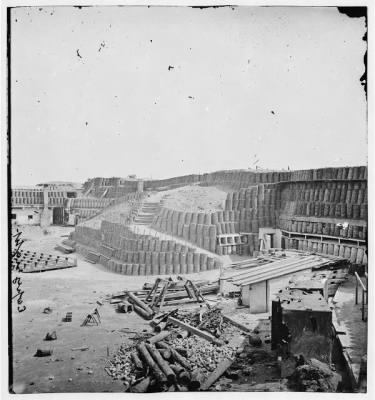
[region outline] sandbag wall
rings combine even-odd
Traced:
[[[85,198],[73,198],[75,199],[70,199],[70,205],[69,203],[70,208],[74,209],[78,209],[82,208],[87,209],[100,209],[109,206],[113,200],[107,199]]]
[[[278,218],[281,205],[281,194],[279,185],[275,184],[259,184],[261,185],[252,186],[248,188],[244,188],[237,191],[228,193],[225,205],[226,211],[234,212],[238,216],[239,232],[248,235],[243,236],[246,240],[241,247],[241,254],[246,255],[253,255],[255,251],[259,251],[259,228],[266,227],[274,228],[278,226]]]
[[[292,214],[302,216],[355,219],[367,220],[367,210],[368,206],[367,185],[367,181],[354,181],[342,182],[332,181],[334,182],[290,183],[282,190],[282,206],[285,214]],[[293,202],[293,210],[287,209],[291,202]]]
[[[43,192],[42,190],[32,189],[26,190],[28,189],[12,189],[11,192],[11,204],[13,208],[13,206],[22,205],[42,205],[43,203]]]
[[[291,182],[296,181],[338,180],[367,180],[367,166],[359,166],[357,167],[327,168],[303,170],[291,171],[265,171],[243,170],[239,170],[219,171],[202,175],[200,179],[201,185],[212,186],[222,186],[237,190],[263,183]]]
[[[323,222],[314,222],[307,220],[296,220],[292,217],[289,219],[280,218],[280,229],[293,233],[315,234],[318,235],[330,236],[338,238],[346,238],[353,239],[366,240],[368,232],[366,225],[351,224],[350,221],[348,226],[345,229],[341,226],[336,223],[321,221]]]
[[[184,212],[173,210],[166,208],[162,208],[160,212],[156,217],[151,227],[161,232],[177,236],[198,246],[212,252],[216,252],[217,235],[223,233],[235,233],[239,231],[239,225],[238,218],[239,214],[232,211],[222,211],[211,213],[198,213]]]
[[[151,190],[170,189],[179,187],[193,184],[200,181],[200,175],[187,175],[185,176],[175,177],[167,179],[157,180],[148,180],[144,181],[144,190]]]
[[[101,245],[102,241],[102,233],[100,229],[96,229],[89,227],[81,225],[77,225],[74,230],[70,235],[70,239],[78,243],[76,244],[81,244],[89,247],[95,249],[99,249]]]
[[[263,183],[274,183],[282,181],[289,181],[290,177],[290,172],[284,171],[261,172],[257,172],[249,170],[233,170],[229,171],[220,171],[202,175],[201,180],[201,186],[221,186],[229,188],[233,190],[239,190],[243,188],[248,188]]]
[[[257,232],[260,227],[274,227],[277,223],[277,218],[281,205],[281,193],[279,187],[276,185],[263,185],[263,184],[233,192],[228,193],[225,205],[225,209],[234,211],[239,213],[239,230],[242,232]]]
[[[114,272],[129,275],[151,275],[182,274],[200,272],[220,268],[222,262],[204,254],[195,253],[193,249],[187,246],[182,245],[172,240],[163,240],[147,235],[139,235],[129,230],[127,226],[120,224],[103,220],[100,231],[96,230],[96,235],[100,232],[101,240],[96,241],[82,240],[80,234],[73,236],[73,239],[84,243],[88,246],[95,248],[99,254],[99,263]],[[78,244],[77,251],[83,253],[86,257],[88,251]],[[80,233],[93,232],[79,229]]]
[[[315,239],[313,238],[306,239],[302,238],[285,238],[285,249],[295,249],[305,251],[313,252],[338,256],[348,259],[353,264],[367,264],[368,260],[367,259],[366,251],[364,246],[359,246],[347,243],[335,243],[328,241],[322,241],[318,238]]]
[[[367,264],[367,257],[365,253],[367,238],[368,205],[367,184],[367,168],[362,167],[354,168],[329,169],[331,180],[325,180],[328,173],[322,175],[322,170],[310,170],[313,180],[309,182],[291,182],[287,184],[283,184],[281,197],[282,209],[280,217],[280,228],[289,233],[284,233],[286,246],[302,250],[315,251],[327,254],[343,256],[355,264]],[[321,235],[316,238],[308,235]]]

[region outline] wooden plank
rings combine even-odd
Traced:
[[[218,345],[223,345],[224,343],[208,333],[200,330],[173,317],[168,317],[168,319],[171,323],[180,327],[190,332],[191,333],[201,337],[208,341]]]

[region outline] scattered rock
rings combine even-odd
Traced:
[[[44,339],[46,341],[50,341],[57,340],[57,338],[56,331],[54,331],[50,333],[49,332],[47,333]]]
[[[331,370],[327,364],[315,359],[312,359],[306,364],[298,366],[290,377],[289,381],[289,385],[300,391],[334,392],[336,392],[341,381],[341,376],[337,373]]]
[[[72,380],[74,379],[70,378],[69,377],[68,382],[72,382]]]
[[[93,374],[93,372],[94,371],[90,370],[88,372],[89,375]]]
[[[226,371],[225,376],[230,379],[235,380],[239,379],[239,377],[241,373],[241,372],[242,371],[238,370],[233,371],[229,370],[230,371]]]
[[[247,367],[245,368],[244,368],[242,372],[244,374],[242,375],[248,376],[252,375],[254,370],[253,367]]]
[[[34,357],[42,357],[51,356],[53,352],[52,350],[47,350],[37,349],[36,354],[35,352]]]
[[[258,336],[252,336],[249,338],[249,342],[252,346],[257,347],[261,347],[262,343],[262,341],[260,337]]]
[[[54,380],[54,376],[49,376],[48,379],[50,380]]]

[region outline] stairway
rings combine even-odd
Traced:
[[[136,225],[151,225],[155,216],[159,210],[160,204],[159,202],[150,202],[144,201],[141,205],[136,216],[134,217],[133,224]]]

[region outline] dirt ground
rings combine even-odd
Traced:
[[[122,382],[114,380],[107,375],[104,369],[107,358],[123,343],[132,343],[129,338],[134,335],[120,330],[126,327],[139,331],[146,330],[151,332],[150,325],[136,314],[118,314],[112,305],[104,301],[102,306],[96,304],[96,300],[103,301],[107,295],[123,290],[141,288],[144,282],[154,282],[155,277],[117,275],[98,265],[94,265],[84,261],[80,255],[74,253],[72,256],[77,258],[78,266],[70,269],[51,271],[42,273],[18,274],[22,279],[23,303],[26,307],[25,312],[18,312],[16,302],[12,303],[13,339],[13,390],[17,393],[74,392],[122,392],[125,388]],[[22,236],[25,240],[22,249],[61,255],[53,246],[71,232],[73,228],[55,227],[48,228],[49,234],[45,235],[39,227],[22,227]],[[101,325],[80,327],[85,317],[94,307],[98,307],[101,319]],[[217,279],[219,271],[209,271],[191,275],[195,279]],[[37,349],[53,349],[52,356],[39,358],[34,356]],[[45,334],[56,330],[57,341],[44,341]],[[73,313],[72,322],[61,322],[68,310]],[[72,351],[71,348],[89,346],[87,351]],[[44,314],[43,309],[48,306],[54,310],[51,314]]]
[[[208,213],[223,210],[227,194],[228,193],[215,187],[204,187],[193,185],[187,186],[181,188],[163,192],[163,196],[165,200],[165,206],[170,209],[187,212],[197,212],[195,213],[203,212]]]

